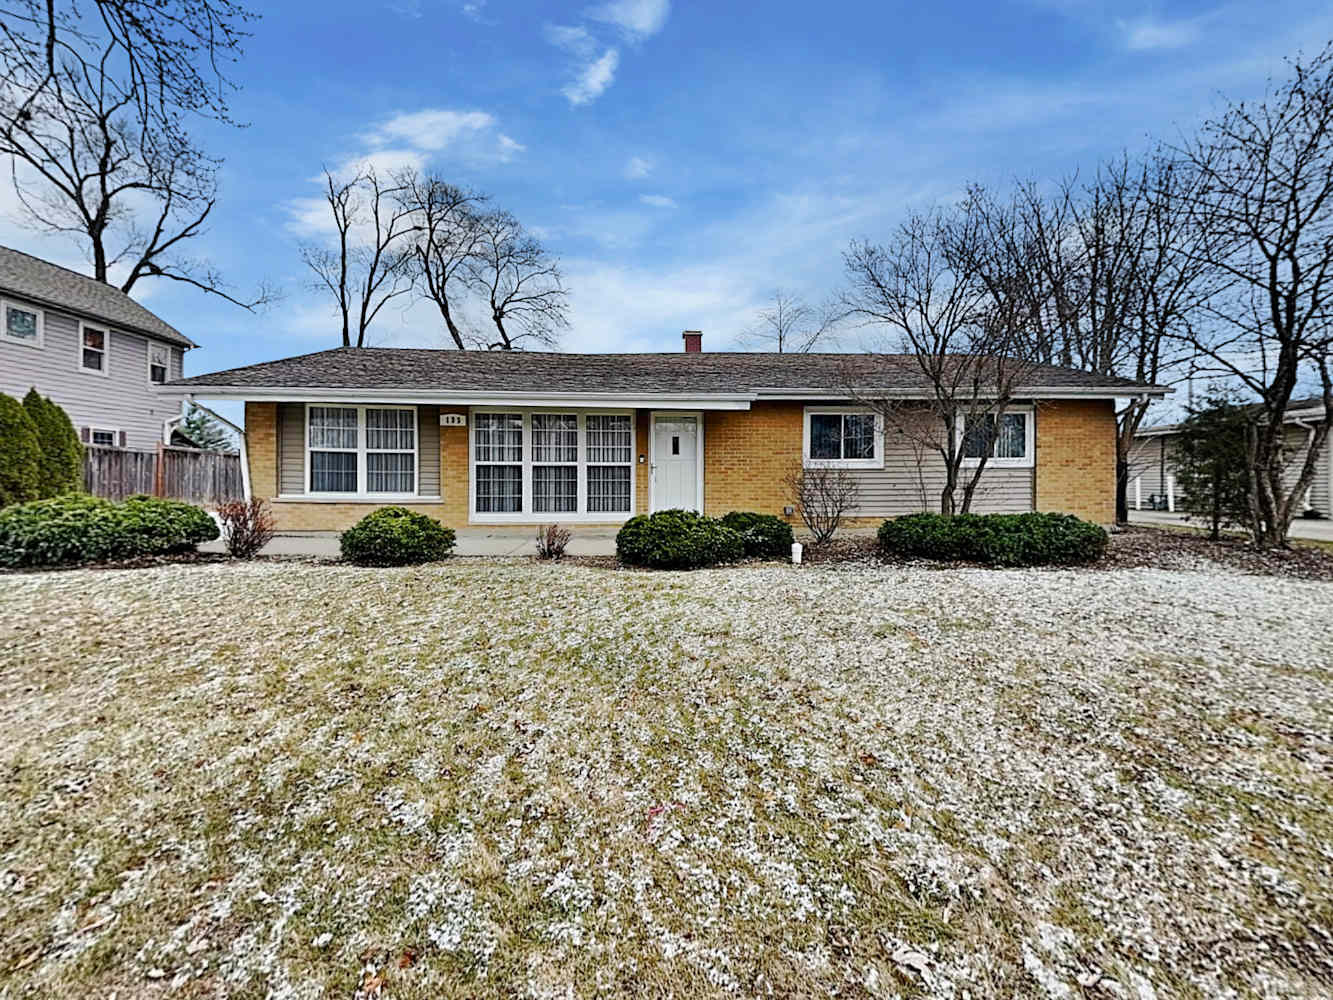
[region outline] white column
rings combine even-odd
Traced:
[[[1175,479],[1173,475],[1168,475],[1167,480],[1167,504],[1169,512],[1175,512]]]
[[[1135,504],[1135,510],[1142,510],[1142,501],[1141,488],[1142,484],[1141,480],[1141,476],[1136,476],[1134,484]]]

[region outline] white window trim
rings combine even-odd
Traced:
[[[803,425],[802,459],[804,467],[809,468],[882,469],[884,465],[885,441],[884,417],[869,407],[845,406],[808,406],[804,408]],[[874,414],[874,437],[875,453],[870,459],[815,459],[811,457],[811,416],[816,415],[850,415],[855,414]]]
[[[396,405],[349,405],[336,403],[305,403],[303,410],[304,459],[303,464],[303,486],[307,492],[299,495],[286,494],[283,499],[306,499],[314,501],[335,501],[384,503],[398,501],[421,502],[424,498],[420,496],[420,466],[421,462],[420,419],[416,406]],[[413,490],[409,493],[368,492],[366,409],[385,409],[408,410],[414,414],[414,453]],[[357,491],[351,492],[312,491],[310,487],[311,451],[345,451],[350,453],[351,449],[310,448],[310,411],[311,407],[346,409],[357,410]]]
[[[516,406],[469,407],[467,432],[468,448],[468,523],[473,524],[588,524],[621,523],[636,514],[636,411],[627,409],[574,408],[558,409],[549,407],[531,408]],[[522,453],[520,462],[499,462],[494,464],[506,465],[517,464],[522,466],[521,512],[512,513],[478,512],[476,502],[477,492],[475,418],[478,413],[500,413],[519,414],[522,419]],[[536,414],[574,414],[577,418],[577,512],[534,512],[533,507],[533,464],[562,464],[560,463],[533,463],[532,417]],[[629,491],[630,504],[627,512],[587,512],[587,465],[612,465],[620,463],[588,463],[586,447],[586,416],[595,414],[628,416],[630,421],[631,442]]]
[[[171,346],[146,337],[146,368],[145,373],[149,387],[163,387],[166,382],[170,382],[172,377],[171,371],[173,356]],[[152,372],[153,364],[152,360],[154,347],[160,348],[166,351],[165,377],[163,382],[157,382],[152,379]],[[325,405],[317,403],[313,405]]]
[[[696,487],[695,510],[702,514],[704,507],[704,411],[671,411],[653,411],[650,416],[649,427],[649,460],[650,464],[649,503],[649,512],[656,512],[664,508],[659,506],[656,497],[656,427],[659,417],[669,419],[685,416],[694,416],[697,422],[696,447]]]
[[[103,426],[95,426],[89,425],[88,430],[89,434],[87,446],[92,447],[121,449],[120,441],[122,430],[119,428],[115,428]],[[111,434],[113,442],[111,445],[101,445],[94,442],[94,437],[98,432]]]
[[[109,360],[111,340],[111,330],[107,326],[84,322],[80,320],[78,325],[77,350],[76,363],[80,372],[106,377],[109,373]],[[83,362],[84,340],[84,335],[86,328],[103,333],[102,366],[100,370],[86,367]]]
[[[986,460],[986,468],[1033,468],[1035,464],[1035,407],[1029,405],[1009,406],[1004,409],[1005,414],[1025,414],[1025,458],[998,458],[993,455]],[[957,447],[962,450],[966,415],[960,413],[956,423],[955,433]],[[961,463],[964,468],[974,468],[980,463],[981,459],[963,457]]]
[[[18,299],[5,298],[0,300],[0,341],[21,345],[36,349],[44,348],[45,311]],[[10,305],[36,314],[36,339],[30,340],[10,335],[8,331],[7,310]]]

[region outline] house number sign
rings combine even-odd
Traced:
[[[466,414],[446,413],[439,416],[439,424],[443,427],[462,427],[466,426]]]

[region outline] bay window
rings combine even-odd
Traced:
[[[473,499],[472,514],[481,520],[618,520],[633,510],[634,427],[631,413],[528,412],[474,411],[471,421]]]
[[[417,412],[413,407],[373,407],[310,405],[307,409],[307,449],[308,489],[313,494],[357,494],[412,495],[417,491]]]
[[[804,459],[806,465],[815,467],[880,468],[883,464],[883,435],[880,421],[876,414],[868,410],[811,407],[805,410],[804,443]]]

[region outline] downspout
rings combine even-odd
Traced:
[[[190,403],[235,432],[238,436],[243,495],[244,500],[248,503],[252,497],[248,458],[247,439],[245,430],[209,408],[198,403],[193,395],[189,394],[185,397]]]
[[[1299,427],[1304,428],[1307,432],[1307,439],[1305,449],[1305,454],[1307,458],[1316,434],[1316,428],[1310,425],[1300,418],[1289,418],[1289,422],[1294,424]],[[1310,500],[1311,489],[1307,487],[1302,497],[1302,509],[1306,512],[1310,511],[1312,507]]]

